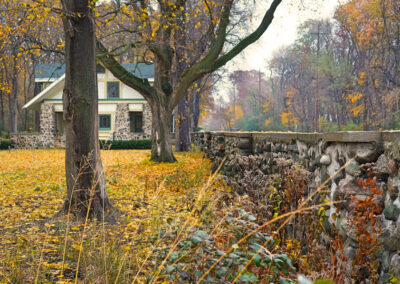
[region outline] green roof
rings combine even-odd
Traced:
[[[35,79],[46,79],[53,80],[57,79],[62,76],[65,72],[65,65],[60,63],[61,64],[37,64],[35,67]]]
[[[35,79],[48,79],[49,81],[53,81],[57,79],[62,76],[65,72],[65,64],[58,63],[52,64],[47,63],[45,64],[37,64],[35,67]],[[139,78],[145,79],[154,78],[154,64],[138,63],[130,63],[126,64],[122,64],[122,66]]]

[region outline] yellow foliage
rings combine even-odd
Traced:
[[[0,151],[0,264],[0,282],[7,281],[12,273],[17,274],[22,283],[34,283],[37,275],[54,275],[54,282],[63,283],[70,280],[63,271],[75,269],[77,252],[81,250],[85,253],[85,262],[98,256],[100,260],[106,248],[116,258],[121,251],[132,265],[137,265],[136,269],[145,264],[155,245],[153,237],[167,224],[175,224],[177,228],[183,227],[185,222],[191,225],[201,224],[200,217],[193,215],[187,206],[200,206],[192,202],[208,179],[211,166],[210,161],[202,158],[203,153],[176,153],[179,162],[174,164],[149,162],[150,152],[145,150],[101,151],[104,166],[108,193],[115,207],[120,209],[124,214],[115,225],[103,225],[97,222],[89,222],[86,228],[80,223],[73,222],[66,216],[54,220],[50,220],[62,207],[66,193],[64,165],[64,150],[30,150]],[[146,264],[142,269],[142,274],[150,274],[152,267]],[[144,283],[146,279],[139,275],[137,283]],[[43,219],[49,220],[43,226]],[[65,255],[63,252],[65,243]]]
[[[289,127],[298,124],[299,122],[298,118],[296,118],[292,112],[288,111],[286,112],[282,112],[281,115],[281,121],[284,126]]]
[[[364,112],[364,108],[363,104],[361,104],[360,100],[364,98],[364,95],[361,93],[357,92],[355,93],[351,93],[346,96],[346,100],[349,101],[349,105],[347,107],[354,117],[356,117],[360,115]]]
[[[363,113],[364,109],[363,105],[359,105],[357,106],[356,106],[350,109],[351,112],[354,117],[356,117]]]
[[[229,118],[229,122],[231,127],[233,127],[236,121],[244,116],[244,115],[243,111],[241,107],[237,105],[235,106],[232,105],[228,108],[227,115]]]
[[[354,104],[360,100],[364,97],[362,93],[352,93],[347,95],[347,100],[352,104]]]
[[[273,117],[269,117],[267,120],[266,119],[264,123],[265,127],[268,127],[272,121],[273,119]]]

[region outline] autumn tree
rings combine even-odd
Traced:
[[[173,62],[175,50],[171,40],[180,19],[179,15],[185,11],[186,0],[173,1],[158,1],[157,5],[145,0],[137,2],[130,2],[127,9],[132,11],[132,17],[139,21],[138,25],[134,25],[140,40],[131,44],[147,44],[149,49],[152,54],[155,66],[155,75],[154,86],[146,80],[138,78],[122,67],[113,54],[102,42],[97,41],[98,57],[105,66],[118,78],[124,83],[141,93],[147,99],[152,111],[152,148],[151,159],[155,161],[174,162],[175,158],[171,146],[171,120],[172,112],[192,84],[207,74],[211,73],[223,66],[237,55],[244,49],[261,37],[272,21],[274,13],[282,0],[274,0],[265,14],[258,28],[252,33],[232,46],[227,48],[227,32],[230,22],[233,17],[231,12],[235,1],[229,0],[224,0],[220,5],[207,1],[203,3],[206,7],[211,19],[207,32],[214,34],[214,41],[210,42],[200,57],[190,65],[185,66],[184,70],[178,78],[176,84],[172,84],[171,77],[174,66]],[[195,17],[196,10],[185,12]],[[197,25],[202,25],[201,21]]]
[[[86,0],[64,0],[63,5],[63,23],[65,39],[65,61],[66,65],[65,84],[63,94],[63,114],[66,136],[66,146],[65,167],[67,183],[67,198],[64,208],[65,213],[71,211],[81,218],[87,216],[102,219],[108,210],[112,209],[112,205],[106,191],[106,183],[100,155],[98,136],[98,93],[96,67],[95,25],[92,1]]]
[[[400,42],[399,38],[400,22],[400,2],[395,0],[362,1],[362,2],[352,0],[343,5],[339,6],[335,17],[339,23],[341,32],[348,41],[348,57],[352,64],[354,80],[348,87],[345,98],[351,103],[349,109],[362,125],[365,130],[381,126],[398,128],[400,123],[395,124],[400,118],[395,114],[399,112],[398,103],[400,96],[399,88],[400,83],[398,74],[400,70]]]
[[[60,37],[60,24],[55,15],[51,14],[51,9],[43,5],[29,0],[22,0],[8,1],[0,0],[0,64],[1,68],[0,85],[0,129],[5,126],[5,119],[6,115],[9,117],[7,125],[10,131],[15,132],[18,130],[28,130],[31,122],[31,115],[28,111],[19,109],[26,102],[34,95],[34,65],[39,62],[54,62],[54,60],[60,61],[59,55],[63,46]]]

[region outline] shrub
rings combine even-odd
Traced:
[[[0,130],[0,137],[3,138],[9,139],[10,137],[10,132],[6,131]],[[0,127],[1,129],[1,125],[0,123]]]
[[[6,149],[13,148],[13,145],[12,140],[4,140],[0,139],[0,150],[2,149]]]
[[[120,140],[108,141],[100,140],[100,148],[103,149],[151,149],[152,144],[151,140]]]

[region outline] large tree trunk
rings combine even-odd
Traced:
[[[198,129],[199,125],[200,111],[200,93],[195,90],[192,93],[192,99],[193,101],[192,108],[191,112],[193,116],[193,128],[194,130]]]
[[[189,105],[188,107],[187,96],[186,94],[180,101],[178,105],[177,112],[178,117],[177,118],[177,124],[178,124],[176,128],[177,134],[176,138],[177,136],[176,142],[175,151],[180,152],[185,152],[190,150],[191,143],[190,140],[190,123],[188,111]]]
[[[172,111],[164,104],[159,101],[155,102],[150,103],[152,114],[152,143],[151,160],[157,162],[168,162],[172,163],[176,161],[172,148],[171,134],[172,126]]]
[[[16,133],[17,133],[18,129],[18,88],[17,77],[18,73],[17,68],[16,66],[17,62],[14,62],[12,82],[12,87],[11,92],[9,95],[9,112],[10,128],[11,132]]]
[[[176,135],[176,140],[175,151],[180,152],[190,151],[190,127],[189,114],[188,110],[189,106],[187,101],[188,95],[186,90],[185,95],[181,98],[178,104],[176,122],[177,120]],[[185,51],[186,43],[186,35],[185,20],[186,8],[183,4],[183,10],[179,13],[177,21],[177,26],[179,27],[175,32],[176,50],[175,54],[176,68],[174,84],[175,85],[179,78],[183,73],[187,66],[187,61],[188,59]]]
[[[0,91],[0,130],[4,130],[5,129],[4,126],[5,128],[4,121],[5,123],[4,118],[5,118],[4,114],[4,110],[3,95],[4,93]]]
[[[89,7],[88,0],[64,0],[63,4],[66,11],[63,21],[65,36],[65,56],[66,68],[65,85],[63,95],[64,122],[66,134],[66,152],[65,163],[67,186],[67,198],[64,208],[64,213],[71,212],[78,218],[86,218],[84,217],[103,219],[107,211],[113,208],[106,191],[106,184],[100,154],[98,138],[98,96],[95,53],[95,30],[93,14]]]

